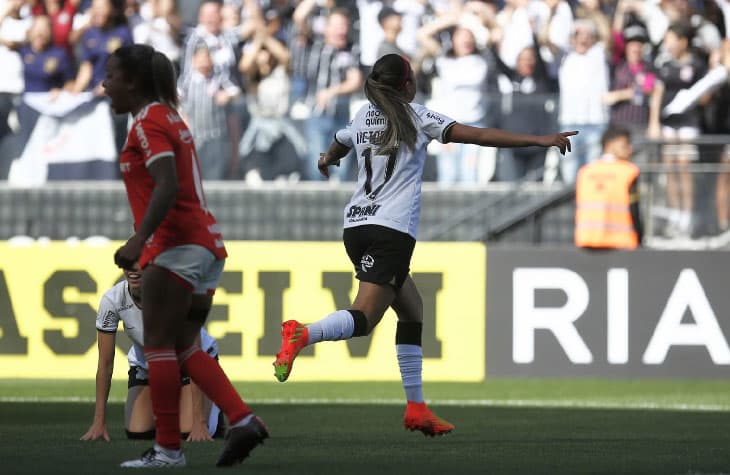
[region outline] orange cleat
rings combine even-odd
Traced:
[[[420,431],[426,436],[444,435],[449,433],[456,427],[448,422],[432,413],[424,402],[419,403],[408,401],[404,419],[404,425],[407,430],[416,431]]]
[[[279,382],[285,382],[288,378],[292,370],[294,360],[300,351],[309,344],[309,332],[307,327],[295,320],[290,320],[282,323],[282,342],[280,350],[277,354],[276,359],[273,365],[275,369],[275,375]]]

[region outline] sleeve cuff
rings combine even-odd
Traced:
[[[450,131],[452,127],[456,124],[456,121],[453,121],[450,123],[443,129],[442,134],[442,143],[448,143],[450,140]]]
[[[160,158],[167,156],[173,156],[174,158],[174,152],[172,151],[165,151],[156,154],[150,157],[149,159],[145,160],[145,167],[149,167],[152,163]]]
[[[353,147],[347,145],[343,143],[339,140],[338,141],[337,136],[335,133],[334,138],[333,136],[335,142],[344,147],[349,149]]]

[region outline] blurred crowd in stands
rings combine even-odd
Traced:
[[[418,101],[463,123],[539,134],[563,130],[579,130],[570,153],[562,159],[531,148],[498,151],[467,145],[435,144],[428,150],[433,157],[425,178],[445,185],[493,181],[544,180],[545,163],[553,163],[557,179],[573,184],[579,166],[601,156],[600,135],[612,121],[631,128],[635,137],[681,141],[662,149],[665,162],[730,161],[730,147],[711,154],[699,154],[692,142],[703,134],[730,134],[730,87],[726,78],[730,62],[730,0],[220,0],[0,0],[0,180],[13,173],[31,178],[42,165],[44,179],[101,179],[117,177],[116,153],[122,146],[129,118],[113,115],[103,97],[104,61],[113,50],[128,43],[146,43],[165,53],[178,66],[182,113],[195,137],[204,178],[215,180],[320,180],[315,161],[336,130],[347,123],[352,109],[362,103],[362,80],[379,55],[396,52],[409,58],[418,76]],[[676,221],[682,225],[682,210],[691,210],[692,181],[680,172],[668,177],[669,206],[677,213]],[[719,67],[725,77],[692,98],[691,87]],[[334,179],[353,180],[355,171],[350,160],[344,160]],[[730,178],[717,187],[730,191]],[[112,150],[103,141],[112,141]]]

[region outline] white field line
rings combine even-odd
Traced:
[[[428,403],[435,406],[489,407],[579,408],[596,409],[631,409],[723,412],[730,411],[730,404],[675,403],[640,400],[621,401],[613,400],[593,400],[565,399],[561,400],[547,399],[428,399]],[[403,405],[403,399],[373,398],[255,398],[245,400],[251,404],[345,405]],[[49,402],[56,403],[94,403],[95,399],[91,397],[79,397],[75,396],[59,397],[54,396],[44,397],[28,397],[0,396],[0,402],[29,403]],[[123,403],[124,399],[110,398],[109,403]]]

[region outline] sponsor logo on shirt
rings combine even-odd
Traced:
[[[443,125],[444,121],[445,120],[441,117],[431,112],[426,113],[426,117],[435,121],[440,125]]]
[[[113,327],[117,320],[116,317],[117,314],[113,311],[109,309],[103,319],[102,326],[102,328],[106,328]]]
[[[117,37],[110,37],[106,44],[106,50],[109,54],[113,53],[122,46],[123,42],[121,38]]]
[[[363,272],[367,272],[368,270],[374,266],[375,260],[371,255],[367,254],[362,256],[361,261],[361,268]]]
[[[173,112],[169,112],[166,117],[169,123],[172,124],[182,122],[182,118],[177,114]]]
[[[187,129],[181,129],[179,130],[179,134],[180,140],[184,143],[190,143],[194,140],[193,139],[191,132]]]
[[[148,157],[151,155],[151,151],[149,147],[149,142],[147,138],[143,128],[141,122],[138,122],[135,127],[136,132],[141,146]]]
[[[352,222],[361,221],[367,219],[367,217],[371,217],[375,216],[381,205],[372,204],[367,206],[351,206],[346,217]]]
[[[48,74],[55,72],[59,65],[59,62],[57,58],[49,58],[45,60],[43,67],[44,72]]]
[[[386,125],[387,121],[386,117],[382,115],[381,111],[371,109],[366,113],[364,123],[365,121],[366,126],[371,127],[381,125]]]
[[[122,162],[119,164],[120,172],[122,173],[126,173],[130,171],[131,169],[131,164],[126,162]]]

